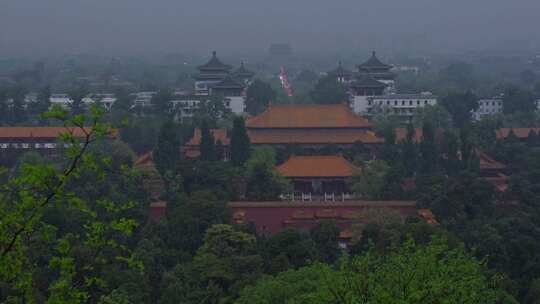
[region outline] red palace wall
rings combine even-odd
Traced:
[[[291,227],[309,230],[318,224],[321,220],[333,220],[340,228],[345,229],[349,227],[353,224],[359,223],[359,217],[368,209],[378,209],[385,208],[399,211],[403,217],[412,216],[417,214],[416,203],[412,201],[352,201],[350,202],[328,203],[304,202],[230,202],[227,207],[231,210],[233,223],[239,224],[246,223],[254,223],[258,232],[275,233],[286,228]]]

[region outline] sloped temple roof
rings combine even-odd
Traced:
[[[230,76],[226,76],[222,81],[211,86],[214,89],[244,89],[245,87],[246,86],[240,83],[239,83]]]
[[[392,67],[393,66],[389,65],[383,63],[377,58],[376,53],[374,50],[371,57],[365,62],[359,65],[358,66],[359,69],[391,69]]]
[[[259,130],[255,129],[248,132],[251,144],[275,144],[279,145],[288,144],[313,144],[317,145],[332,144],[353,144],[356,142],[360,142],[366,144],[380,144],[384,142],[384,139],[376,136],[374,132],[365,130],[343,129],[334,130],[330,129],[322,130],[314,129],[310,130],[302,129],[280,130]]]
[[[90,133],[91,129],[85,127],[85,130],[80,128],[72,127],[4,127],[0,127],[0,138],[15,139],[51,139],[59,137],[62,133],[72,133],[76,137],[86,137],[85,131]],[[109,132],[109,137],[116,137],[117,133],[117,129],[111,129]]]
[[[233,68],[229,65],[225,64],[217,57],[217,54],[215,50],[214,52],[213,50],[211,59],[205,64],[200,66],[198,66],[198,69],[202,71],[213,71],[217,70],[228,71],[232,69]]]
[[[351,87],[356,88],[384,88],[388,85],[379,81],[368,75],[363,75],[362,77],[355,81],[351,84]]]
[[[531,131],[538,134],[540,133],[540,128],[501,128],[496,131],[496,138],[499,139],[503,139],[507,137],[510,133],[510,130],[516,137],[521,138],[528,138],[531,132]]]
[[[355,166],[339,155],[334,155],[332,156],[292,156],[284,163],[277,168],[278,172],[286,177],[350,177],[361,172],[360,168]]]
[[[345,104],[336,104],[334,105],[271,105],[261,114],[248,120],[246,124],[248,129],[265,128],[362,128],[370,128],[371,125],[367,119],[356,114]]]

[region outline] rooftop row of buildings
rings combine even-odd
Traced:
[[[367,116],[371,116],[382,112],[392,114],[408,120],[415,114],[416,109],[436,105],[438,101],[438,97],[429,92],[419,92],[415,94],[400,94],[396,88],[396,75],[393,71],[393,66],[382,62],[374,51],[367,61],[357,65],[354,71],[345,68],[340,62],[337,68],[326,73],[345,86],[349,97],[346,102],[355,113]],[[223,63],[214,51],[207,63],[197,67],[198,72],[194,77],[194,86],[192,90],[186,91],[175,91],[170,101],[178,119],[190,118],[202,102],[215,97],[221,98],[225,107],[235,114],[246,114],[246,92],[251,83],[255,73],[246,68],[243,62],[235,69],[230,65]],[[486,116],[501,113],[503,108],[502,96],[478,100],[479,108],[471,114],[478,120]],[[148,109],[152,107],[152,98],[158,93],[154,91],[144,91],[132,93],[134,100],[133,109]],[[110,110],[117,98],[112,94],[90,94],[83,99],[83,105],[98,102]],[[50,103],[65,106],[71,105],[73,101],[68,94],[53,94],[50,98]],[[37,99],[37,94],[27,94],[27,101],[31,102]],[[540,110],[540,99],[536,103]]]
[[[429,92],[420,92],[417,94],[398,94],[395,81],[396,75],[392,70],[393,66],[384,63],[380,61],[375,52],[373,52],[371,57],[365,62],[356,66],[356,70],[352,71],[342,66],[341,61],[337,68],[329,72],[328,75],[336,79],[337,82],[345,85],[349,96],[349,104],[355,113],[371,116],[377,113],[384,112],[399,116],[405,118],[409,118],[413,116],[416,109],[431,105],[437,105],[437,97]]]
[[[374,157],[384,140],[376,136],[368,119],[355,113],[345,104],[332,105],[272,105],[260,115],[246,119],[246,126],[248,135],[253,146],[271,146],[278,149],[293,145],[302,150],[302,156],[292,155],[277,167],[278,172],[290,181],[294,189],[291,193],[282,193],[282,201],[266,202],[236,202],[228,204],[232,214],[232,220],[237,223],[253,222],[259,231],[272,233],[288,227],[309,229],[324,219],[332,219],[342,228],[345,237],[351,226],[362,222],[361,217],[373,209],[391,209],[405,216],[427,216],[426,221],[434,221],[428,210],[417,210],[415,201],[364,201],[353,194],[351,188],[351,180],[354,175],[361,174],[363,169],[355,165],[338,153],[331,155],[319,155],[323,146],[332,145],[345,151],[359,145]],[[32,128],[15,128],[0,128],[0,153],[16,153],[20,155],[21,151],[53,151],[59,148],[57,138],[61,132],[71,131],[64,128],[38,127]],[[475,150],[479,159],[482,176],[494,184],[499,191],[504,191],[507,186],[506,166],[496,161],[480,151]],[[200,154],[201,132],[196,130],[193,137],[179,152],[190,158],[196,158]],[[230,147],[230,139],[225,129],[212,130],[215,140],[220,141],[227,151]],[[135,164],[140,168],[155,170],[151,153],[140,157]],[[538,133],[540,129],[513,129],[514,133],[518,138],[529,135],[532,131]],[[166,203],[155,203],[152,210],[154,217],[162,216]],[[159,189],[159,176],[157,172],[150,181],[151,187]],[[497,137],[501,139],[509,135],[510,130],[498,130]],[[399,128],[395,133],[398,141],[405,136],[405,130]],[[415,137],[417,141],[422,140],[421,130],[416,130]],[[404,191],[409,188],[412,181],[403,184]],[[84,136],[80,132],[74,136]],[[159,190],[150,190],[159,194]]]

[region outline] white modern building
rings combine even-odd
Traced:
[[[473,119],[477,120],[481,120],[483,118],[503,113],[504,105],[504,93],[494,97],[488,98],[483,98],[478,101],[478,109],[472,112]],[[540,111],[540,99],[535,101],[536,111]]]
[[[158,94],[157,93],[156,91],[144,91],[140,92],[137,92],[132,94],[134,97],[132,108],[148,108],[152,105],[151,101],[154,95]]]
[[[388,113],[407,118],[413,116],[416,109],[430,105],[431,106],[436,105],[438,101],[436,96],[429,92],[423,92],[419,94],[396,94],[395,83],[395,75],[391,72],[392,66],[382,63],[376,56],[374,51],[371,58],[363,64],[357,66],[359,70],[351,81],[345,81],[348,87],[350,105],[354,112],[364,115],[372,115],[383,112]],[[348,75],[348,71],[344,70],[340,65],[337,70],[331,73],[342,77],[337,79],[340,83]]]
[[[98,103],[102,105],[105,109],[110,110],[112,106],[117,100],[114,94],[107,94],[97,93],[95,94],[90,94],[86,96],[81,100],[84,105],[87,106],[94,103]],[[49,100],[52,105],[58,105],[62,107],[67,108],[73,104],[74,100],[68,94],[62,93],[51,94]]]
[[[387,113],[397,115],[397,116],[412,117],[417,109],[427,106],[433,106],[437,104],[438,100],[436,96],[429,92],[424,92],[420,94],[394,94],[366,97],[366,104],[361,104],[361,109],[363,114],[372,115],[378,113],[381,111]]]
[[[107,93],[103,94],[99,93],[97,94],[91,94],[87,96],[82,99],[82,102],[87,106],[94,103],[97,103],[104,107],[106,110],[110,111],[113,105],[116,101],[117,99],[114,94]]]
[[[49,100],[52,106],[53,105],[58,105],[62,107],[70,107],[73,102],[73,98],[72,100],[69,95],[64,93],[59,93],[57,94],[51,94]]]
[[[472,113],[473,119],[478,120],[482,119],[484,117],[499,114],[503,112],[503,93],[501,95],[489,98],[485,98],[478,100],[478,109]]]

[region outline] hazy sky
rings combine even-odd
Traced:
[[[480,49],[518,45],[522,48],[539,47],[540,11],[540,0],[315,0],[275,0],[271,1],[249,0],[25,0],[0,0],[0,55],[8,54],[102,52],[109,53],[180,52],[218,50],[236,51],[249,50],[266,50],[271,42],[289,42],[297,50],[338,51],[349,48],[408,48],[449,50]]]

